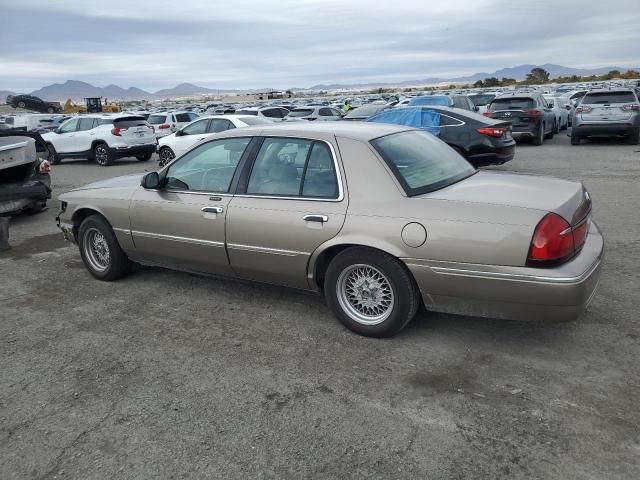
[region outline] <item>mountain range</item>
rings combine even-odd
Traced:
[[[224,90],[207,88],[189,83],[182,83],[174,87],[151,92],[135,87],[124,88],[114,85],[99,87],[77,80],[68,80],[63,83],[57,83],[43,87],[30,93],[45,100],[52,101],[64,101],[69,98],[77,100],[87,97],[101,97],[114,100],[148,100],[203,95],[214,95],[261,90]],[[417,80],[410,80],[395,82],[377,82],[354,84],[320,84],[307,88],[292,88],[296,91],[312,91],[336,89],[415,86],[448,83],[470,83],[490,77],[496,77],[500,79],[504,77],[523,80],[532,68],[539,67],[543,68],[549,72],[551,77],[575,75],[579,76],[596,75],[607,73],[612,70],[627,71],[622,67],[607,67],[587,69],[574,68],[553,64],[533,65],[529,63],[508,68],[504,68],[491,73],[481,72],[468,76],[450,78],[434,77]],[[0,101],[14,92],[0,90]]]

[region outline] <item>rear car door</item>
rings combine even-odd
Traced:
[[[231,272],[225,248],[225,224],[228,205],[231,198],[230,191],[235,172],[251,140],[248,136],[215,140],[199,146],[171,164],[162,174],[166,186],[159,190],[148,190],[141,187],[135,192],[130,205],[131,232],[137,255],[141,259],[175,268],[213,274],[227,274]]]
[[[281,137],[265,137],[253,162],[248,164],[241,177],[236,194],[230,202],[227,215],[227,248],[232,268],[237,275],[248,279],[298,288],[308,289],[307,267],[310,256],[320,245],[338,234],[344,222],[348,203],[343,191],[339,163],[332,143],[322,140]]]
[[[95,137],[95,131],[93,130],[98,123],[96,118],[86,117],[82,117],[79,122],[78,128],[73,140],[74,146],[74,151],[81,152],[90,151],[92,142]]]

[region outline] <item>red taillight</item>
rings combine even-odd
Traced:
[[[586,240],[589,228],[589,217],[586,218],[576,226],[572,227],[564,218],[554,213],[548,213],[538,224],[534,232],[527,259],[527,265],[533,267],[556,265],[561,262],[570,258],[581,249]]]
[[[527,265],[534,266],[544,263],[554,262],[565,258],[573,254],[574,250],[574,244],[573,237],[569,223],[557,214],[553,213],[548,213],[537,225],[532,239],[527,260]]]
[[[506,127],[485,127],[481,128],[478,128],[477,131],[478,133],[489,136],[498,138],[501,137],[507,132],[508,128]]]
[[[640,104],[627,104],[622,107],[623,110],[628,111],[640,111]]]
[[[536,109],[527,109],[529,110],[524,110],[523,115],[523,116],[530,117],[537,117],[542,115],[543,114],[542,110]]]
[[[111,130],[111,134],[115,136],[121,136],[121,132],[126,130],[126,128],[120,128],[116,127]]]
[[[162,124],[158,126],[158,129],[169,129],[170,127],[170,125],[168,124]]]
[[[493,113],[494,112],[486,111],[484,113],[483,111],[483,115],[488,117],[492,117]]]
[[[587,105],[581,105],[576,108],[576,113],[588,113],[592,111],[592,107],[591,107]]]
[[[51,172],[51,166],[48,160],[44,160],[39,164],[38,173],[43,174],[47,174]]]

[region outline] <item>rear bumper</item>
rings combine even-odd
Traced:
[[[0,185],[0,214],[9,214],[18,213],[39,203],[41,204],[51,197],[50,176],[47,174],[37,174],[24,181]]]
[[[577,319],[594,297],[597,287],[604,254],[604,244],[602,236],[596,224],[592,222],[587,240],[580,254],[571,261],[559,267],[547,269],[438,262],[412,259],[403,259],[415,277],[422,294],[426,309],[442,312],[484,317],[531,321],[569,321]]]
[[[156,142],[151,144],[139,145],[135,146],[119,147],[111,148],[112,153],[116,158],[131,157],[153,153],[156,151]]]
[[[497,148],[492,152],[480,153],[471,155],[467,158],[473,165],[477,166],[495,164],[502,164],[512,160],[515,154],[515,141],[512,145]]]
[[[576,122],[573,126],[572,135],[581,137],[592,136],[617,136],[630,135],[636,132],[640,127],[637,125],[626,123],[603,123],[599,124],[593,123],[582,123]]]

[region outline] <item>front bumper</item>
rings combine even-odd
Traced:
[[[578,318],[594,297],[598,285],[601,266],[604,256],[604,240],[596,224],[592,221],[586,243],[579,255],[564,265],[550,269],[469,264],[410,259],[403,259],[414,276],[420,289],[427,309],[441,312],[474,316],[529,321],[570,321]]]

